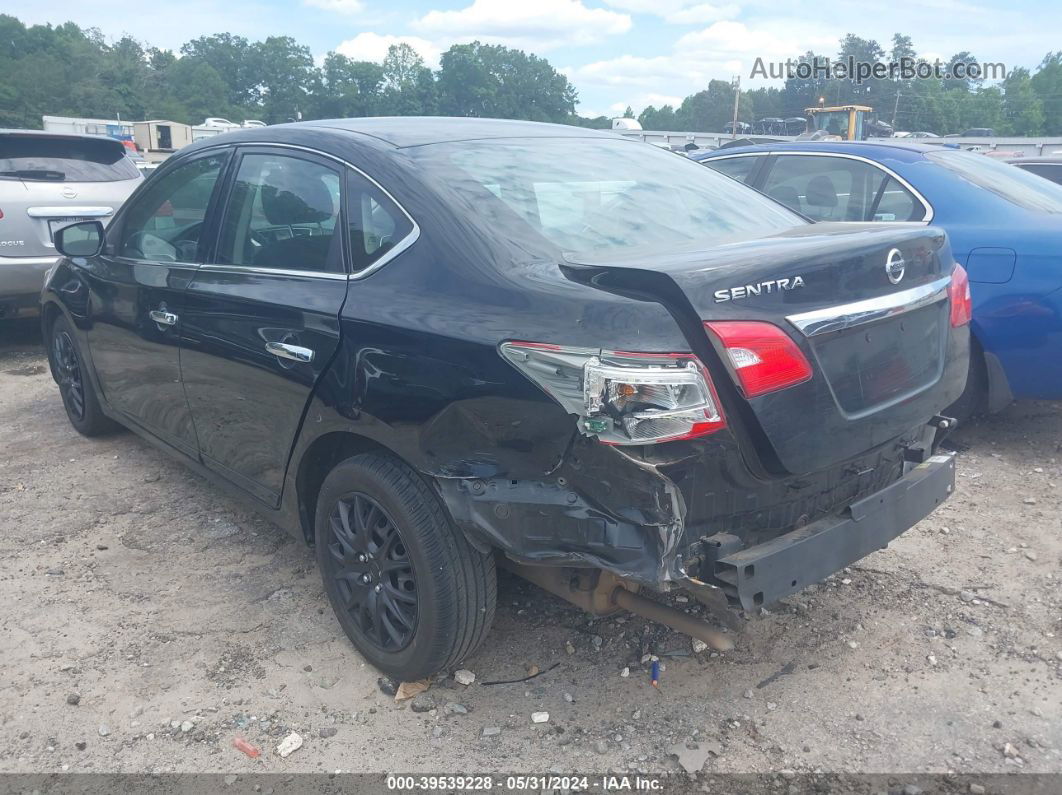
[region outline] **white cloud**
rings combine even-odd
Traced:
[[[607,5],[626,11],[657,16],[670,23],[688,25],[707,24],[722,19],[729,19],[737,16],[740,12],[740,8],[734,4],[717,5],[696,0],[605,0]]]
[[[303,0],[304,5],[310,6],[347,15],[351,15],[359,13],[364,10],[364,3],[360,0]]]
[[[808,49],[827,50],[836,43],[837,36],[812,25],[790,20],[776,28],[759,25],[753,31],[741,22],[722,20],[700,30],[685,33],[674,42],[669,54],[647,57],[628,54],[563,70],[576,86],[611,88],[610,94],[620,90],[637,113],[647,105],[680,104],[683,96],[705,89],[711,79],[729,80],[738,74],[746,81],[756,57],[761,57],[766,61],[781,61],[799,56]]]
[[[411,27],[427,35],[461,43],[475,40],[533,50],[539,52],[566,45],[584,45],[598,41],[608,36],[627,32],[631,26],[630,16],[599,8],[588,8],[579,0],[473,0],[472,4],[460,10],[433,10],[413,22]]]
[[[408,44],[423,58],[426,66],[433,69],[438,68],[442,49],[431,41],[417,36],[402,36],[387,34],[383,35],[371,32],[363,32],[351,39],[344,41],[335,48],[336,52],[355,60],[369,61],[378,63],[383,61],[390,46],[402,43]]]

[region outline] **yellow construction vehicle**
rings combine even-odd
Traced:
[[[805,108],[805,112],[808,118],[808,131],[820,130],[830,135],[834,135],[846,140],[862,140],[868,137],[867,124],[870,120],[869,116],[873,111],[872,107],[859,105],[841,105],[843,106]]]

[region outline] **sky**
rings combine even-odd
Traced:
[[[357,59],[381,61],[390,43],[406,41],[434,68],[449,45],[477,40],[519,48],[546,58],[572,81],[579,94],[578,112],[583,116],[620,115],[628,104],[638,113],[647,105],[677,104],[715,78],[729,80],[740,73],[743,89],[773,85],[769,80],[748,78],[756,57],[779,62],[810,50],[825,54],[835,54],[839,40],[846,32],[875,39],[887,50],[894,32],[910,35],[920,56],[945,59],[965,49],[982,61],[1034,69],[1048,51],[1062,49],[1062,19],[1055,0],[1013,0],[1004,6],[973,0],[886,0],[824,3],[810,0],[457,0],[178,0],[140,5],[118,0],[0,2],[0,10],[29,23],[59,23],[71,20],[84,27],[97,27],[111,40],[128,33],[147,44],[176,50],[183,42],[202,35],[227,31],[253,40],[287,34],[311,49],[317,59],[334,50]]]

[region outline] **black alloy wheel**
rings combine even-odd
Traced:
[[[53,336],[53,355],[59,387],[72,420],[84,420],[86,407],[85,386],[80,363],[74,343],[68,332],[61,329]]]
[[[328,547],[331,571],[327,573],[334,579],[343,606],[364,638],[382,651],[395,652],[404,649],[410,642],[416,630],[418,614],[418,597],[414,569],[398,526],[377,501],[367,495],[355,492],[341,498],[336,502],[329,518],[330,540]]]

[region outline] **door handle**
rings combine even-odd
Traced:
[[[162,309],[149,311],[149,317],[157,324],[161,326],[172,326],[176,324],[178,320],[178,315]]]
[[[265,347],[268,352],[278,357],[304,363],[309,363],[313,361],[314,355],[314,351],[311,349],[280,342],[267,342]]]

